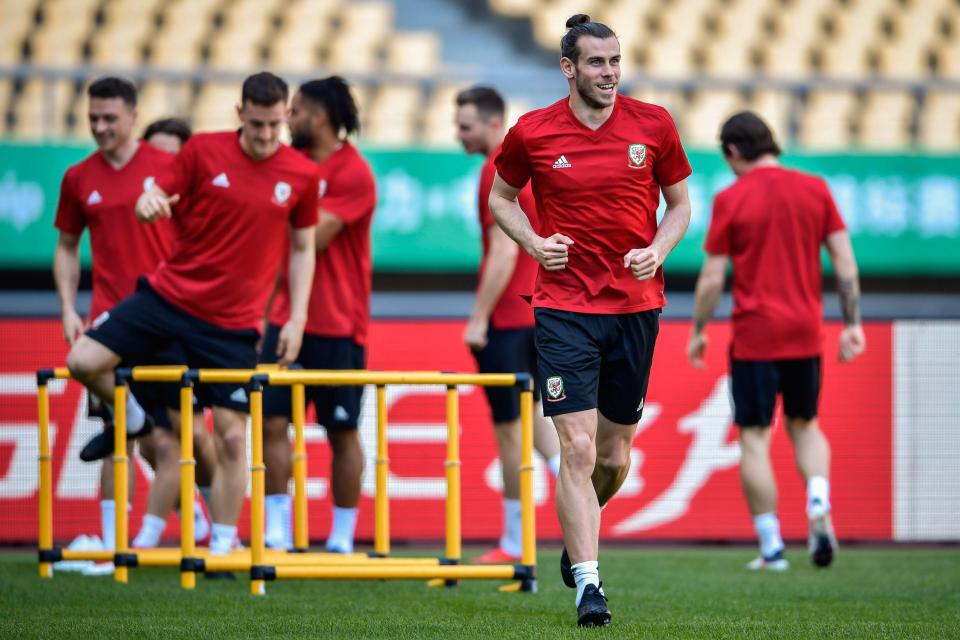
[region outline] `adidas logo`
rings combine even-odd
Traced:
[[[565,158],[565,155],[561,155],[555,162],[553,165],[553,169],[571,168],[572,164]]]
[[[230,183],[228,178],[226,174],[222,172],[214,178],[213,177],[212,184],[215,186],[226,188],[230,188]]]
[[[338,422],[345,422],[349,420],[350,416],[346,409],[342,405],[337,405],[334,412],[334,419]]]
[[[242,403],[248,402],[248,398],[246,393],[244,389],[240,387],[230,394],[229,399],[235,402]]]
[[[94,205],[98,204],[102,202],[102,197],[96,189],[88,197],[86,204],[89,205]]]

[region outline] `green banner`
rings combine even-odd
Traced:
[[[919,275],[960,276],[960,156],[851,154],[790,154],[783,157],[783,164],[825,176],[850,229],[861,270],[866,275],[914,276]],[[479,262],[480,240],[476,209],[477,180],[481,159],[455,151],[395,150],[365,149],[377,178],[378,206],[373,226],[374,264],[379,272],[471,272]],[[92,151],[88,146],[0,144],[0,268],[48,268],[57,236],[53,224],[61,176],[67,167]],[[734,179],[717,152],[691,151],[689,156],[695,172],[689,180],[693,214],[689,232],[665,264],[669,273],[696,273],[702,261],[702,245],[709,221],[712,196]],[[83,260],[88,265],[89,253],[85,242]]]

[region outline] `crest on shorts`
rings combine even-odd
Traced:
[[[281,205],[285,203],[289,198],[292,192],[291,185],[283,181],[276,183],[274,191],[274,202]]]
[[[630,162],[629,166],[632,168],[641,168],[644,166],[647,152],[646,144],[631,144],[628,148],[628,155]]]
[[[547,394],[550,401],[559,401],[565,399],[565,393],[564,382],[561,376],[550,376],[545,381]]]

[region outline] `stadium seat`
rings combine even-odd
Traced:
[[[929,150],[955,152],[960,146],[960,94],[953,92],[930,91],[926,94],[923,108],[920,114],[918,132],[918,145]]]
[[[870,72],[869,52],[880,36],[881,17],[885,4],[876,0],[849,0],[830,16],[831,34],[824,33],[814,46],[821,61],[821,71],[824,75],[847,78],[859,78]]]
[[[84,41],[89,37],[93,28],[97,0],[50,0],[42,5],[43,22],[36,30],[30,39],[31,60],[34,64],[65,67],[76,65],[82,58]]]
[[[758,114],[771,128],[779,145],[784,148],[789,145],[792,139],[790,123],[795,100],[790,92],[779,90],[760,90],[753,93],[748,102],[748,108]]]
[[[367,112],[366,123],[366,139],[371,143],[384,146],[394,146],[411,145],[417,138],[417,116],[423,103],[420,88],[412,85],[397,85],[385,84],[379,88]]]
[[[364,2],[345,5],[340,15],[340,26],[330,46],[328,62],[333,72],[350,74],[348,73],[372,74],[378,69],[382,47],[393,29],[393,4],[382,0],[372,0]]]
[[[875,91],[868,94],[865,98],[862,112],[859,118],[860,129],[859,136],[859,146],[867,149],[886,150],[901,149],[911,145],[911,127],[916,104],[915,96],[905,91]]]
[[[648,20],[650,13],[660,8],[660,0],[615,0],[597,7],[597,20],[609,25],[614,25],[621,45],[621,51],[623,56],[622,69],[622,79],[627,80],[641,70],[636,54],[649,39]]]
[[[827,150],[848,150],[852,143],[851,127],[856,107],[856,96],[848,91],[818,90],[810,93],[800,121],[800,142],[804,147]]]
[[[533,110],[538,107],[533,106],[528,102],[521,99],[508,99],[506,107],[506,125],[508,130],[514,125],[520,117]]]
[[[428,76],[436,72],[440,65],[440,53],[441,45],[439,37],[434,32],[397,32],[393,34],[387,47],[386,70],[392,73]]]
[[[694,58],[694,45],[698,43],[703,36],[699,28],[705,13],[710,6],[711,0],[677,0],[656,13],[659,27],[646,43],[641,46],[641,56],[645,71],[654,77],[679,78],[687,79],[697,70]]]
[[[235,107],[239,103],[241,94],[241,83],[207,83],[201,89],[192,113],[191,123],[195,132],[221,130],[234,128],[239,125]]]
[[[140,88],[138,102],[138,129],[141,131],[152,122],[160,118],[177,117],[189,120],[191,113],[192,91],[190,85],[184,82],[171,82],[151,81]],[[224,109],[229,111],[229,105]]]
[[[737,90],[702,90],[697,92],[683,119],[683,126],[680,131],[686,144],[713,148],[718,144],[720,127],[727,118],[743,108],[745,102],[742,94]]]
[[[938,21],[947,9],[946,3],[941,0],[913,0],[901,4],[890,10],[884,19],[893,27],[891,37],[877,50],[881,71],[886,76],[905,79],[921,78],[930,74],[929,56],[937,50],[935,38]]]
[[[743,77],[752,74],[754,65],[754,50],[762,39],[763,17],[763,10],[767,0],[732,0],[731,2],[717,5],[712,19],[717,25],[717,33],[705,39],[704,52],[705,70],[711,74],[722,77]]]
[[[200,47],[204,37],[209,35],[213,28],[212,20],[216,7],[215,0],[174,0],[174,3],[168,6],[163,15],[163,25],[159,33],[150,45],[151,57],[150,61],[152,65],[161,68],[175,70],[189,70],[194,68],[201,62],[201,52]]]
[[[792,0],[784,6],[775,5],[766,16],[774,25],[775,35],[768,38],[769,43],[761,49],[762,70],[769,76],[787,79],[802,79],[808,77],[812,69],[810,57],[814,43],[822,29],[821,19],[833,0]]]
[[[215,68],[237,71],[247,71],[263,67],[264,58],[263,53],[269,36],[273,28],[273,19],[277,11],[277,3],[272,0],[239,0],[228,6],[224,16],[224,23],[214,36],[210,45],[210,53],[209,64]]]
[[[684,93],[678,89],[657,89],[647,86],[642,86],[630,95],[636,99],[663,107],[668,110],[679,128],[682,126],[682,120],[687,105]]]
[[[575,14],[582,13],[590,14],[594,13],[595,0],[554,0],[548,3],[542,3],[531,15],[535,39],[542,48],[549,51],[559,51],[560,41],[566,31],[565,23],[568,18]]]
[[[105,25],[97,31],[91,41],[92,49],[92,60],[95,64],[131,68],[143,63],[143,49],[156,28],[155,20],[160,4],[157,0],[134,1],[130,0],[112,0],[104,6]]]
[[[72,105],[75,92],[74,82],[67,80],[59,80],[48,82],[38,78],[27,80],[19,95],[15,99],[13,111],[15,118],[14,134],[20,138],[37,140],[63,137],[66,132],[66,114]]]
[[[282,25],[276,36],[268,43],[271,64],[278,68],[299,73],[312,73],[320,64],[320,46],[328,40],[331,29],[331,18],[339,8],[342,0],[300,0],[282,8]]]
[[[544,0],[490,0],[490,4],[493,9],[503,15],[511,17],[525,17],[530,16],[545,4]]]
[[[35,0],[4,0],[0,5],[0,64],[14,64],[21,60],[23,44],[34,21],[34,8],[36,4]]]
[[[454,121],[456,110],[455,97],[460,90],[464,89],[468,85],[440,85],[435,88],[431,94],[424,118],[422,139],[425,144],[434,147],[457,147],[457,130]]]

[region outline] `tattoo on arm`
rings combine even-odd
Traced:
[[[861,319],[859,299],[860,301],[860,295],[859,284],[857,278],[838,278],[837,287],[841,310],[844,322],[847,326],[859,323]]]

